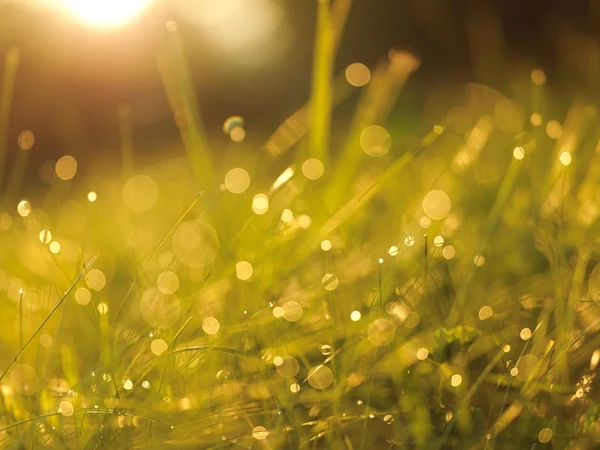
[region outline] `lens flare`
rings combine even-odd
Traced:
[[[125,1],[119,0],[57,0],[60,7],[68,12],[75,17],[95,27],[104,28],[108,28],[121,26],[131,21],[142,12],[149,2],[149,0],[129,0]]]

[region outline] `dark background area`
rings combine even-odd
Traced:
[[[246,119],[247,144],[259,146],[286,117],[307,101],[310,93],[310,76],[316,5],[314,1],[287,0],[280,2],[286,16],[285,33],[291,37],[287,49],[278,56],[253,65],[241,62],[219,50],[211,33],[177,14],[167,1],[156,3],[132,23],[120,29],[98,31],[56,13],[19,2],[3,2],[0,7],[0,50],[3,56],[10,46],[19,46],[22,51],[8,139],[9,145],[9,164],[20,130],[31,128],[37,139],[31,167],[39,167],[42,161],[70,153],[81,159],[87,153],[102,154],[108,159],[118,155],[119,136],[117,111],[122,104],[131,105],[136,158],[178,151],[170,148],[179,138],[156,66],[156,47],[164,37],[166,20],[175,20],[189,61],[199,106],[210,139],[217,149],[228,141],[221,131],[223,120],[232,115],[241,115]],[[559,92],[565,82],[581,88],[581,79],[564,60],[560,49],[566,32],[590,40],[598,31],[600,0],[559,1],[535,0],[470,1],[450,0],[354,0],[336,62],[336,73],[340,73],[350,63],[361,62],[372,68],[393,48],[410,50],[420,57],[421,65],[402,95],[404,114],[417,119],[432,86],[450,86],[468,82],[480,82],[504,90],[515,60],[531,67],[542,67]],[[350,106],[336,113],[340,120],[351,114],[354,108]],[[598,76],[592,69],[583,79],[592,80]],[[483,33],[493,37],[491,45],[479,36]],[[268,53],[271,45],[266,44],[256,51]]]

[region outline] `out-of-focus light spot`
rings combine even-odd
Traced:
[[[431,226],[432,222],[431,218],[430,218],[426,216],[422,216],[419,221],[420,226],[425,229],[429,228]]]
[[[168,346],[167,342],[162,339],[154,339],[151,343],[151,350],[154,355],[158,356],[160,355],[167,350]]]
[[[264,214],[268,211],[269,205],[269,201],[267,196],[263,194],[258,194],[253,198],[252,207],[253,211],[257,214],[260,215]]]
[[[527,340],[531,338],[532,334],[532,332],[530,328],[523,328],[520,333],[520,336],[522,340]]]
[[[95,202],[97,200],[97,196],[96,192],[92,191],[91,191],[87,194],[87,198],[89,202]]]
[[[318,365],[310,370],[307,378],[309,383],[313,388],[321,390],[325,389],[331,385],[333,381],[333,373],[330,368],[324,365]]]
[[[440,247],[443,246],[444,242],[445,242],[443,237],[439,235],[435,237],[433,242],[436,247]]]
[[[303,314],[303,309],[301,304],[295,301],[289,301],[283,305],[284,312],[283,316],[286,320],[290,322],[294,322],[299,321]]]
[[[383,258],[379,258],[378,260],[379,264],[383,264],[384,260]]]
[[[330,251],[332,247],[332,243],[328,240],[326,239],[321,242],[321,249],[326,252]]]
[[[152,287],[144,292],[139,303],[139,310],[143,319],[154,328],[167,328],[173,325],[177,320],[181,311],[181,307],[179,299],[174,295],[165,294],[156,287]]]
[[[283,317],[284,313],[284,311],[282,307],[278,306],[273,309],[273,315],[275,318],[279,318]]]
[[[158,198],[158,187],[152,178],[147,175],[137,175],[130,178],[125,184],[122,193],[123,200],[127,208],[136,213],[141,213],[149,211],[156,203]]]
[[[253,268],[251,264],[249,262],[245,261],[241,261],[236,264],[236,276],[241,280],[246,280],[250,279],[253,273]]]
[[[330,345],[326,344],[323,344],[320,349],[322,354],[326,356],[330,355],[332,349]]]
[[[21,200],[17,206],[17,211],[19,215],[23,217],[27,217],[30,214],[32,210],[31,204],[28,200],[24,199],[25,200]]]
[[[278,357],[279,359],[275,364],[278,375],[285,379],[289,379],[294,377],[298,374],[300,367],[298,361],[292,357],[287,356],[282,358]]]
[[[390,256],[394,256],[398,255],[399,251],[398,247],[396,246],[391,246],[388,251],[388,253]]]
[[[70,14],[79,19],[93,26],[101,28],[109,28],[121,26],[132,20],[142,12],[146,6],[149,0],[129,0],[125,1],[119,0],[57,0],[59,5]]]
[[[77,162],[74,157],[69,155],[65,155],[59,159],[56,163],[55,167],[56,175],[62,180],[68,180],[72,179],[75,175],[77,171]]]
[[[294,383],[290,385],[290,391],[293,393],[298,393],[300,390],[300,385],[296,383]]]
[[[593,353],[590,362],[590,368],[592,371],[595,370],[598,365],[598,364],[600,361],[600,349],[596,349]]]
[[[273,360],[273,364],[277,367],[282,365],[283,363],[283,358],[279,356],[275,356]]]
[[[536,68],[531,73],[531,79],[533,83],[539,86],[541,86],[545,84],[546,80],[546,76],[543,70]]]
[[[540,431],[538,435],[538,439],[540,443],[547,443],[551,440],[553,436],[553,431],[549,428],[545,428]]]
[[[510,375],[514,377],[516,377],[517,376],[519,371],[518,372],[518,368],[514,367],[510,370]]]
[[[339,280],[337,276],[333,274],[326,274],[322,279],[322,284],[325,290],[332,291],[336,289],[339,285]]]
[[[125,390],[131,390],[133,387],[133,382],[129,379],[124,379],[122,383]]]
[[[59,253],[61,248],[60,244],[56,241],[52,241],[49,246],[50,252],[54,254],[58,254]]]
[[[324,166],[320,159],[312,158],[305,161],[302,166],[302,171],[305,177],[310,180],[317,180],[323,175],[324,171]]]
[[[236,194],[240,194],[246,191],[250,184],[250,177],[247,171],[241,168],[233,168],[226,174],[224,183],[227,189],[232,193]]]
[[[381,157],[388,153],[391,147],[392,141],[389,132],[383,127],[376,125],[372,125],[365,128],[360,135],[360,144],[363,151],[368,155],[374,157]]]
[[[556,120],[552,120],[547,123],[546,128],[546,132],[549,137],[553,139],[558,139],[562,136],[563,132],[563,128],[561,124],[557,121]]]
[[[48,230],[42,230],[39,235],[39,237],[40,241],[44,244],[48,244],[51,242],[52,236],[51,232]]]
[[[581,388],[577,390],[575,394],[576,398],[582,398],[584,394],[583,388],[582,390]]]
[[[350,316],[352,321],[359,321],[361,318],[361,313],[358,311],[353,311]]]
[[[253,428],[252,434],[253,438],[257,440],[264,440],[268,437],[269,433],[265,427],[261,426],[257,426]]]
[[[414,246],[415,241],[413,236],[407,236],[404,241],[404,242],[407,247],[411,247]]]
[[[372,323],[371,323],[367,331],[368,338],[371,343],[376,346],[381,346],[388,345],[394,339],[395,335],[395,328],[394,324],[390,321],[386,319],[377,319]]]
[[[273,185],[271,189],[273,191],[279,188],[280,187],[290,179],[294,175],[295,171],[293,167],[289,167],[283,171],[281,175],[277,178]]]
[[[39,338],[40,344],[43,347],[48,348],[52,346],[53,340],[52,336],[46,333],[42,333]]]
[[[422,204],[424,213],[430,218],[434,220],[440,220],[446,217],[450,211],[451,207],[451,203],[450,199],[446,193],[440,190],[433,190],[428,193],[425,196]]]
[[[571,165],[570,164],[572,160],[571,154],[568,152],[562,152],[559,157],[560,162],[565,166]]]
[[[150,387],[150,382],[148,380],[144,380],[141,385],[145,389],[149,389]]]
[[[407,315],[404,320],[403,325],[407,328],[412,329],[418,326],[419,322],[420,322],[420,318],[419,314],[415,311],[410,311]]]
[[[173,252],[182,263],[192,268],[199,268],[204,267],[213,262],[219,249],[219,241],[217,233],[211,225],[199,220],[190,220],[179,225],[174,234],[172,244]]]
[[[86,288],[78,288],[75,293],[75,299],[77,303],[83,306],[87,305],[91,300],[91,292]]]
[[[360,87],[364,86],[369,82],[370,78],[370,71],[368,67],[361,63],[353,63],[348,66],[346,70],[346,78],[348,82],[352,85],[356,87]]]
[[[97,308],[99,313],[102,314],[107,314],[108,310],[108,306],[106,303],[102,302],[103,303],[98,304],[98,308]]]
[[[489,306],[483,306],[479,311],[479,318],[482,322],[483,321],[493,316],[493,309]]]
[[[16,364],[10,372],[10,384],[13,389],[20,394],[27,395],[33,395],[38,391],[39,378],[36,371],[30,366],[26,364]]]
[[[174,294],[179,287],[179,279],[176,274],[170,271],[161,272],[157,278],[157,286],[160,291],[166,294]]]
[[[104,273],[98,269],[91,269],[87,274],[86,278],[88,286],[92,289],[98,291],[102,290],[104,288],[106,280]]]
[[[522,160],[525,156],[525,152],[523,148],[519,146],[517,147],[515,147],[513,151],[513,157],[518,160]]]
[[[17,143],[18,143],[19,148],[22,150],[30,150],[33,146],[35,142],[34,134],[29,130],[24,130],[19,134]]]
[[[229,135],[232,141],[236,142],[240,142],[244,140],[246,133],[245,129],[241,127],[234,127],[231,131]]]
[[[288,223],[286,222],[290,222],[293,218],[293,213],[291,210],[287,209],[286,209],[282,212],[281,219],[282,221]]]
[[[174,21],[167,21],[166,23],[166,27],[167,31],[171,32],[175,32],[177,30],[178,26],[176,22]]]
[[[419,360],[424,360],[428,358],[429,353],[427,349],[425,348],[421,348],[417,351],[416,355]]]
[[[451,384],[453,387],[457,387],[461,385],[462,383],[462,376],[458,374],[454,374],[451,378]]]
[[[433,128],[433,132],[438,135],[440,135],[444,132],[444,128],[440,125],[435,125]]]
[[[543,122],[543,120],[542,116],[538,113],[534,113],[530,116],[530,120],[532,124],[533,125],[537,127],[537,126],[541,126]]]
[[[507,344],[507,346],[506,344],[503,348],[503,351],[506,353],[510,352],[511,348],[511,346]]]
[[[68,417],[72,416],[74,412],[74,408],[72,404],[68,401],[64,400],[59,403],[59,411],[63,416]]]
[[[219,321],[216,318],[212,317],[208,317],[203,320],[202,325],[204,332],[210,335],[214,335],[215,334],[219,331],[220,327]]]
[[[297,219],[297,223],[300,228],[307,229],[312,225],[312,219],[307,215],[299,215]]]
[[[480,267],[484,265],[486,261],[486,259],[484,255],[479,254],[474,257],[473,261],[476,266]]]
[[[445,259],[449,260],[454,258],[456,254],[455,248],[451,245],[447,245],[442,251],[442,254]]]

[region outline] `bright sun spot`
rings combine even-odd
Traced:
[[[149,0],[129,0],[125,1],[121,0],[56,0],[60,6],[79,19],[92,25],[99,27],[113,27],[122,25],[132,20],[142,12],[149,2]]]

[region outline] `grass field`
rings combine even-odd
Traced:
[[[419,57],[395,49],[374,68],[357,63],[335,74],[334,61],[350,2],[319,2],[310,99],[264,142],[256,143],[243,118],[231,115],[222,128],[232,144],[224,150],[210,149],[182,43],[173,29],[157,52],[157,65],[187,158],[134,161],[129,110],[123,107],[117,116],[121,132],[120,171],[88,166],[66,155],[41,172],[49,186],[33,198],[22,198],[29,153],[36,150],[32,131],[8,137],[13,88],[19,72],[19,47],[4,54],[0,103],[0,178],[4,186],[0,217],[0,441],[2,448],[138,448],[485,449],[596,448],[600,439],[600,408],[594,382],[600,357],[600,250],[598,246],[600,161],[599,114],[593,102],[574,94],[563,110],[553,100],[544,71],[535,67],[511,76],[512,91],[505,94],[481,83],[457,87],[408,133],[392,117],[408,78],[419,77]],[[352,120],[341,129],[331,117],[358,98]]]

